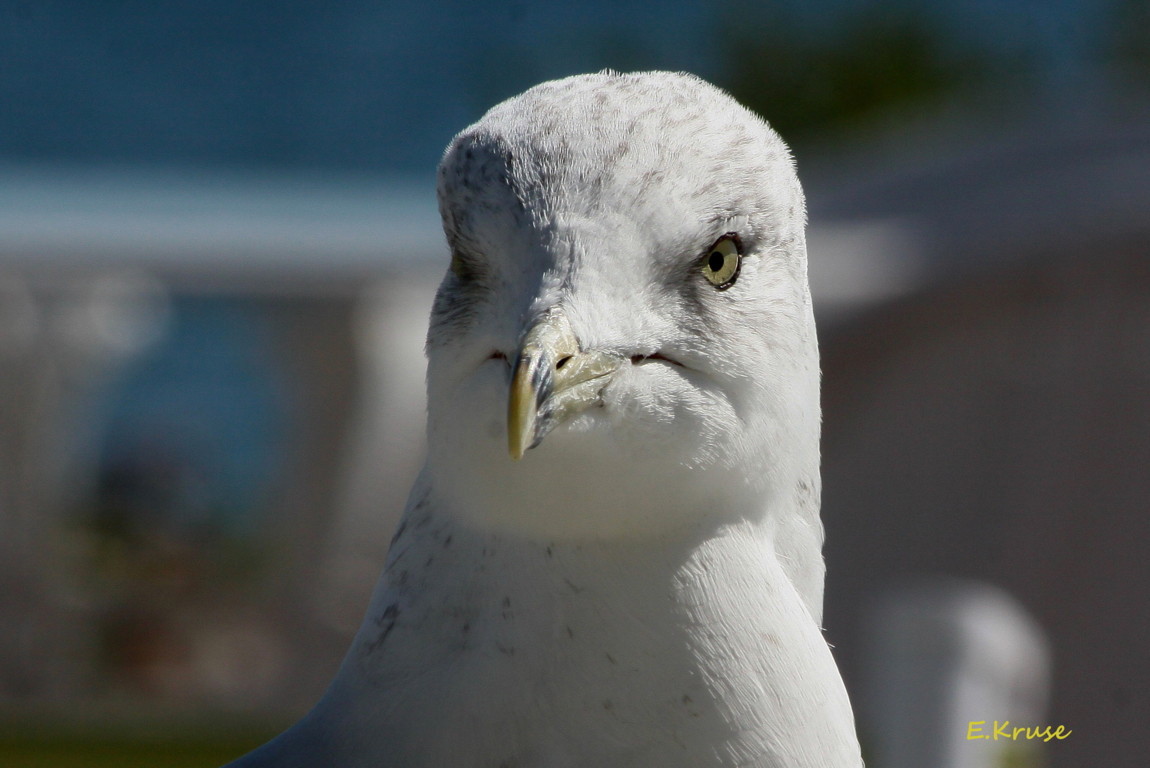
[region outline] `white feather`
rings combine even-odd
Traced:
[[[849,702],[820,628],[823,574],[819,504],[818,351],[806,278],[804,201],[788,150],[766,124],[717,89],[691,76],[667,73],[623,75],[608,72],[542,84],[498,106],[452,141],[440,169],[440,204],[449,241],[482,276],[469,282],[449,273],[439,293],[428,341],[429,455],[361,629],[329,693],[304,721],[237,766],[691,766],[861,766]],[[602,392],[603,404],[559,426],[518,463],[506,455],[507,368],[526,323],[551,307],[562,307],[584,348],[606,350],[628,361]],[[703,279],[698,262],[717,237],[736,232],[744,245],[742,271],[732,287],[718,292]]]

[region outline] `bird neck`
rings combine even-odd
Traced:
[[[621,664],[628,658],[650,657],[657,645],[681,648],[684,629],[701,624],[700,607],[709,605],[708,611],[731,611],[730,615],[708,615],[707,621],[724,629],[732,648],[753,632],[754,616],[742,615],[741,609],[755,592],[773,591],[801,603],[790,576],[775,556],[769,518],[718,525],[712,522],[676,529],[662,529],[649,536],[612,539],[557,540],[509,535],[502,531],[472,527],[470,520],[456,518],[433,501],[426,506],[441,510],[433,520],[414,512],[395,547],[402,562],[388,564],[389,580],[415,598],[450,609],[435,612],[446,621],[467,623],[468,646],[484,645],[498,653],[528,655],[546,648],[549,655],[579,636],[577,647],[595,647]],[[676,657],[666,647],[658,652],[664,659]],[[732,576],[717,583],[715,573],[729,572]],[[632,631],[637,624],[644,628],[640,634]]]
[[[708,765],[718,744],[745,764],[813,766],[789,751],[831,737],[848,744],[849,710],[839,676],[815,621],[776,553],[769,515],[759,520],[659,531],[646,538],[548,541],[475,526],[424,488],[418,489],[389,555],[385,573],[351,652],[319,712],[339,725],[347,743],[383,745],[412,764],[471,764],[428,734],[427,723],[477,734],[485,763],[499,764],[499,754],[518,738],[517,750],[569,748],[588,755],[580,764],[612,764],[619,744],[644,744],[669,753],[651,765]],[[348,712],[367,712],[362,721],[347,721]]]
[[[385,688],[404,702],[436,690],[434,715],[498,733],[509,722],[521,722],[532,733],[560,723],[576,723],[604,745],[642,740],[663,744],[673,733],[690,745],[728,744],[732,752],[765,760],[780,745],[805,742],[809,733],[833,730],[845,701],[835,667],[815,622],[775,554],[767,525],[747,522],[637,539],[549,542],[471,528],[430,500],[431,517],[416,503],[394,545],[387,570],[346,669],[359,670],[349,695],[370,698]],[[432,715],[422,711],[391,709],[398,733]]]

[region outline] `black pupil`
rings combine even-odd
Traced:
[[[716,273],[721,270],[724,264],[725,260],[724,256],[718,251],[713,251],[710,255],[708,263],[708,266],[711,271]]]

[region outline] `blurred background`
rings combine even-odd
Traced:
[[[810,267],[824,357],[824,519],[828,533],[827,631],[853,696],[865,753],[871,766],[1142,766],[1150,746],[1150,60],[1150,4],[1144,0],[979,0],[967,3],[713,0],[542,2],[330,2],[0,0],[0,764],[7,766],[215,766],[297,719],[325,689],[359,621],[423,450],[422,344],[431,295],[447,263],[434,196],[434,168],[448,139],[494,103],[542,80],[604,68],[689,70],[720,85],[767,118],[793,147],[810,202]],[[966,739],[970,720],[1072,728],[1066,740],[1013,742]]]

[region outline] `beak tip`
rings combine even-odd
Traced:
[[[534,419],[530,418],[531,415],[523,413],[521,408],[513,408],[508,420],[508,453],[513,460],[520,460],[531,446],[530,433],[533,433],[533,423]]]
[[[535,431],[537,400],[537,392],[532,380],[532,366],[530,358],[526,358],[521,355],[515,365],[509,395],[507,421],[508,450],[512,460],[520,460],[531,447]]]
[[[508,441],[508,453],[513,460],[519,460],[534,446],[535,422],[533,418],[521,420],[513,418],[509,420]]]

